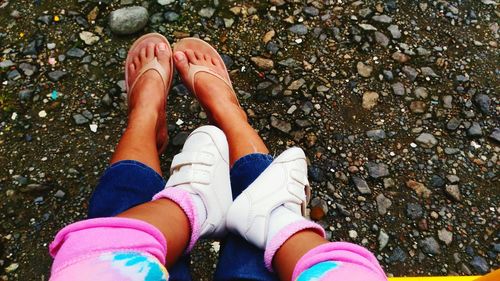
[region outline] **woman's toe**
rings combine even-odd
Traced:
[[[177,70],[181,76],[182,77],[187,77],[189,69],[189,63],[188,58],[185,53],[181,51],[177,51],[174,55],[174,62]]]
[[[155,54],[155,45],[154,43],[150,43],[146,46],[145,50],[146,48],[146,59],[148,59],[148,61],[154,58]]]
[[[189,62],[196,63],[198,62],[198,58],[196,56],[194,51],[189,49],[184,51],[187,58]]]
[[[161,64],[170,68],[170,53],[168,49],[168,45],[164,43],[160,43],[155,46],[155,54],[158,60]]]

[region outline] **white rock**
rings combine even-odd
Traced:
[[[98,125],[96,124],[90,124],[89,126],[91,131],[95,133],[96,131],[97,133]]]
[[[157,0],[157,2],[161,5],[168,5],[173,3],[177,0]]]
[[[382,228],[379,233],[378,239],[379,243],[379,251],[386,247],[389,241],[389,236]]]
[[[82,31],[79,35],[80,39],[86,43],[84,44],[91,45],[92,45],[96,43],[100,40],[100,37],[90,32],[86,31]]]
[[[38,115],[39,117],[43,118],[47,116],[47,114],[45,110],[43,110],[39,112]]]

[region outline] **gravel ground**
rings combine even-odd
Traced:
[[[325,226],[330,241],[350,241],[367,247],[374,252],[389,275],[430,275],[483,274],[500,266],[499,204],[500,194],[499,169],[500,139],[499,104],[500,76],[499,31],[500,2],[496,0],[411,1],[407,0],[367,1],[325,0],[215,1],[161,0],[156,1],[22,0],[0,0],[0,193],[0,275],[2,280],[47,280],[51,260],[46,247],[60,227],[85,217],[89,197],[112,152],[125,125],[124,85],[122,65],[130,44],[143,33],[154,31],[164,34],[171,42],[187,36],[196,36],[210,42],[223,54],[242,104],[255,128],[276,154],[293,145],[305,148],[310,162],[309,175],[314,187],[309,216]],[[172,140],[163,158],[164,171],[190,131],[207,122],[205,114],[177,78],[169,98],[169,130]],[[217,243],[201,243],[193,259],[195,280],[209,280],[218,250]]]

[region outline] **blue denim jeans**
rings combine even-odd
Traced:
[[[166,181],[151,168],[139,162],[131,160],[124,160],[111,165],[103,174],[90,200],[88,216],[90,218],[114,216],[134,206],[150,201],[153,196],[164,188]],[[266,269],[264,265],[264,252],[237,235],[229,234],[223,241],[214,279],[218,281],[241,280],[270,281],[278,280],[277,276]],[[234,199],[255,180],[270,164],[273,159],[270,155],[260,154],[250,154],[239,159],[233,166],[230,172],[233,197]],[[192,281],[189,268],[190,260],[189,256],[183,256],[174,266],[169,269],[170,280]]]

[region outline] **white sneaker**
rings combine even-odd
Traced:
[[[310,193],[309,185],[307,177],[307,166],[305,154],[300,148],[295,147],[287,150],[277,157],[271,164],[233,203],[228,212],[226,224],[228,229],[239,234],[258,247],[264,249],[269,239],[276,233],[283,228],[295,222],[299,219],[302,220]],[[281,215],[285,213],[291,213],[291,216]],[[273,220],[270,219],[273,212]]]
[[[173,159],[170,170],[171,175],[166,185],[166,191],[170,188],[178,188],[186,191],[191,194],[197,210],[197,215],[200,226],[200,237],[221,237],[225,235],[226,231],[225,221],[227,212],[232,202],[232,196],[229,173],[229,150],[227,140],[225,134],[218,128],[214,126],[202,126],[191,133],[187,139],[183,147],[182,152],[176,155]]]

